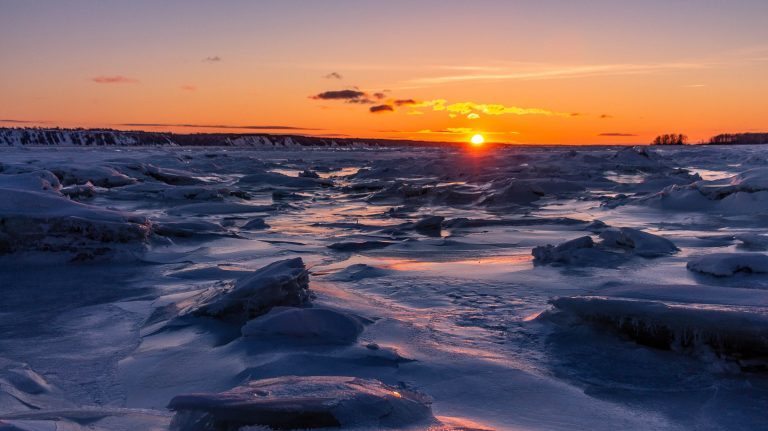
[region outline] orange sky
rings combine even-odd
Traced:
[[[110,127],[184,132],[209,131],[294,133],[312,135],[466,141],[474,133],[483,133],[488,141],[530,143],[645,143],[659,133],[680,132],[697,141],[722,132],[767,131],[768,107],[768,1],[648,1],[636,6],[606,1],[565,2],[459,1],[323,2],[278,1],[182,2],[39,2],[0,0],[0,126]],[[223,129],[179,126],[228,126]]]

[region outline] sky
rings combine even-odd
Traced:
[[[768,0],[649,0],[633,2],[592,0],[336,1],[330,0],[220,1],[0,0],[0,127],[102,127],[182,132],[263,132],[345,137],[464,141],[478,132],[493,142],[543,144],[645,143],[661,133],[685,133],[693,143],[723,132],[768,131]]]

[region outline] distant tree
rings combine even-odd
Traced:
[[[653,145],[685,145],[688,141],[688,137],[683,134],[664,134],[656,137],[652,142]]]

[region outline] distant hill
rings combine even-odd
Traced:
[[[706,143],[710,145],[751,145],[768,144],[768,133],[739,133],[735,134],[721,134],[713,137]]]
[[[300,147],[384,147],[411,146],[428,147],[432,146],[461,145],[456,143],[400,140],[316,137],[293,135],[222,133],[209,133],[179,134],[166,132],[124,131],[108,129],[21,128],[0,128],[0,147],[5,146],[221,146],[244,147],[273,147],[277,148]]]

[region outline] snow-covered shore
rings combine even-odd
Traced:
[[[532,147],[474,151],[452,148],[351,149],[135,148],[2,148],[0,161],[0,429],[201,430],[341,426],[346,429],[510,430],[758,429],[768,421],[768,295],[768,197],[768,158],[759,146],[726,148]]]

